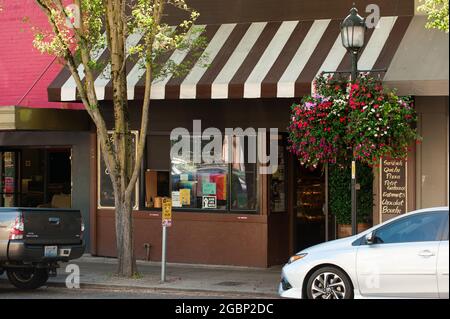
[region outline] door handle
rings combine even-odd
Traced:
[[[428,257],[435,256],[435,253],[429,250],[422,250],[424,251],[420,251],[418,255],[422,257]]]

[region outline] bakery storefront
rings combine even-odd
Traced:
[[[303,169],[298,162],[286,149],[286,135],[291,105],[310,92],[313,78],[322,71],[344,71],[350,69],[350,60],[341,44],[339,25],[350,7],[335,3],[324,12],[318,12],[316,6],[287,0],[286,10],[281,13],[275,0],[262,5],[257,1],[218,2],[217,7],[201,5],[201,1],[191,1],[202,15],[198,23],[204,26],[204,35],[207,39],[206,53],[210,62],[208,69],[195,64],[189,72],[181,78],[167,77],[153,83],[146,153],[140,178],[136,187],[134,221],[136,255],[140,259],[158,261],[161,257],[161,197],[172,197],[174,208],[173,223],[168,232],[168,258],[170,262],[266,267],[284,263],[293,252],[303,247],[336,238],[336,225],[328,210],[328,178],[327,171]],[[448,186],[448,157],[440,148],[448,149],[447,131],[448,127],[448,90],[430,91],[420,81],[413,83],[400,72],[403,68],[399,50],[409,46],[416,28],[423,28],[424,19],[414,16],[414,1],[392,6],[390,1],[380,1],[382,17],[378,28],[368,30],[365,47],[359,59],[360,69],[387,70],[380,74],[395,85],[404,84],[404,94],[417,95],[416,104],[421,114],[421,133],[425,140],[419,148],[413,150],[406,167],[408,200],[407,211],[432,204],[447,205],[447,196],[442,197]],[[100,256],[115,256],[114,210],[107,173],[98,152],[90,162],[91,171],[96,172],[95,194],[91,193],[91,253]],[[183,128],[191,146],[198,140],[203,148],[210,140],[197,139],[199,133],[211,137],[218,133],[224,161],[211,164],[170,156],[171,145],[170,134],[176,128]],[[144,74],[136,62],[129,59],[127,64],[128,96],[130,101],[132,130],[138,130],[143,92]],[[257,152],[277,149],[278,169],[273,175],[260,174],[261,164],[252,162],[248,143],[261,128],[268,132],[272,128],[278,129],[278,135],[257,144]],[[48,89],[50,101],[75,101],[77,94],[68,70],[63,70]],[[96,86],[103,113],[110,128],[113,122],[111,82],[97,77]],[[222,137],[227,128],[254,129],[243,142]],[[379,177],[374,182],[375,204],[372,222],[377,223],[384,217],[379,214]],[[437,186],[439,195],[435,194],[433,202],[427,202],[427,182]],[[439,70],[430,75],[430,81],[448,81],[448,61],[447,72],[441,80]],[[173,52],[171,59],[180,63],[190,52]],[[231,7],[241,12],[252,12],[250,17],[234,14]],[[436,149],[437,153],[430,164],[427,153]],[[448,35],[437,35],[432,44],[439,43],[439,36],[448,42]],[[441,43],[436,54],[445,56],[445,48]],[[431,120],[436,118],[442,127],[431,127]],[[413,56],[407,67],[416,68]],[[225,156],[242,159],[230,163]],[[251,6],[252,10],[246,11],[241,6]],[[362,8],[370,2],[359,1]],[[423,63],[436,63],[429,58]],[[208,128],[218,129],[213,134]]]

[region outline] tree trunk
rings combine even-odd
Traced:
[[[116,194],[115,204],[116,208],[115,212],[116,226],[116,233],[118,265],[118,269],[117,271],[119,276],[130,277],[136,274],[137,270],[136,263],[134,256],[134,242],[133,231],[132,210],[131,197],[126,199],[124,194]]]

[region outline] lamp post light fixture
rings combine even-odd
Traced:
[[[351,78],[352,82],[356,81],[358,74],[357,62],[359,53],[364,45],[366,26],[364,18],[359,15],[357,10],[354,6],[350,11],[350,14],[341,22],[341,37],[343,46],[346,48],[351,55],[352,63]],[[356,161],[353,157],[351,168],[351,203],[352,235],[357,235],[357,209],[356,204],[357,200],[356,191]]]
[[[358,55],[360,51],[364,45],[365,35],[366,28],[365,19],[358,14],[358,10],[354,7],[350,10],[350,14],[342,21],[340,28],[341,28],[341,37],[343,46],[346,48],[351,55],[352,61],[352,81],[355,81],[358,73],[357,68],[357,63]]]

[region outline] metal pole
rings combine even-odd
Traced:
[[[354,159],[352,160],[351,175],[351,205],[352,227],[352,235],[356,235],[357,233],[357,208],[356,185],[356,160]],[[356,81],[358,73],[357,66],[357,61],[358,53],[354,51],[351,52],[352,60],[352,81]]]
[[[164,283],[166,279],[166,250],[167,232],[167,226],[163,225],[162,232],[162,252],[161,267],[162,265],[161,272],[161,282]]]
[[[357,68],[357,61],[358,53],[354,51],[351,52],[352,62],[352,74],[351,72],[352,77],[352,81],[355,81],[357,78],[358,69]]]
[[[328,163],[326,163],[325,166],[325,208],[324,206],[325,214],[325,241],[329,241],[329,211],[328,206],[329,202],[328,193],[328,184],[329,180],[328,175]]]
[[[351,172],[352,170],[351,177],[351,206],[352,226],[352,235],[356,235],[357,233],[357,220],[356,189],[356,162],[354,159],[352,162]]]

